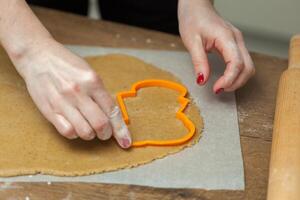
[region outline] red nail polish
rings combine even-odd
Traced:
[[[197,82],[197,84],[202,84],[204,81],[204,75],[202,73],[198,73]]]
[[[122,141],[122,145],[125,149],[126,148],[130,147],[130,142],[127,138],[123,138]]]
[[[224,91],[224,88],[220,88],[214,93],[219,94]]]

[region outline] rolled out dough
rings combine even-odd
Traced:
[[[203,123],[196,104],[190,103],[185,112],[197,127],[196,133],[192,140],[183,145],[170,147],[152,147],[132,148],[128,150],[120,149],[114,139],[102,142],[96,139],[92,141],[84,141],[80,139],[72,140],[66,139],[59,134],[50,123],[46,121],[37,109],[28,94],[24,83],[15,70],[4,51],[0,49],[0,165],[0,176],[12,176],[41,173],[62,176],[72,176],[85,175],[133,167],[150,162],[181,150],[185,147],[195,144],[200,139]],[[178,94],[176,91],[153,87],[139,90],[137,97],[129,98],[125,100],[131,122],[129,128],[132,134],[133,140],[154,139],[172,139],[184,135],[187,131],[181,122],[174,117],[179,105],[176,99]],[[115,54],[103,56],[86,58],[90,65],[102,78],[107,88],[113,96],[120,91],[129,90],[132,84],[140,80],[153,78],[169,80],[179,82],[179,80],[171,74],[133,57]]]

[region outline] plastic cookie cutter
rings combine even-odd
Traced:
[[[195,126],[192,121],[189,120],[187,116],[183,113],[185,109],[190,101],[189,99],[185,97],[187,93],[187,89],[183,86],[177,83],[165,80],[149,79],[151,80],[145,80],[137,82],[133,85],[130,91],[121,92],[117,94],[117,100],[121,110],[124,121],[128,125],[130,122],[126,107],[123,99],[129,97],[135,97],[137,94],[137,90],[148,87],[162,87],[172,89],[178,91],[180,94],[178,98],[178,101],[181,105],[179,109],[176,113],[176,118],[182,121],[184,125],[188,130],[188,133],[182,137],[177,139],[167,140],[150,140],[136,141],[132,143],[132,147],[155,146],[174,146],[182,144],[190,140],[194,136],[195,132]]]

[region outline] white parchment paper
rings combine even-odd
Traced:
[[[94,175],[75,177],[61,177],[42,175],[12,177],[10,178],[0,178],[0,181],[30,181],[45,182],[54,181],[77,182],[97,182],[106,183],[129,184],[167,188],[192,188],[213,189],[244,190],[244,173],[239,134],[235,97],[233,93],[228,93],[219,95],[215,95],[212,91],[212,86],[218,75],[223,72],[224,64],[217,57],[212,55],[209,57],[212,68],[211,79],[205,87],[199,87],[195,82],[195,77],[190,57],[186,52],[122,49],[96,47],[68,46],[69,49],[82,56],[101,55],[112,53],[120,53],[134,56],[153,64],[164,70],[171,72],[181,79],[183,83],[188,89],[191,95],[200,109],[204,120],[204,128],[203,135],[199,143],[180,152],[155,161],[151,163],[134,168]]]

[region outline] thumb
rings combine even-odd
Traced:
[[[208,61],[207,55],[202,43],[202,41],[198,42],[192,42],[189,48],[188,49],[190,53],[192,59],[192,63],[193,63],[196,76],[196,80],[197,84],[202,85],[204,85],[207,81],[209,77],[210,71],[210,67]]]

